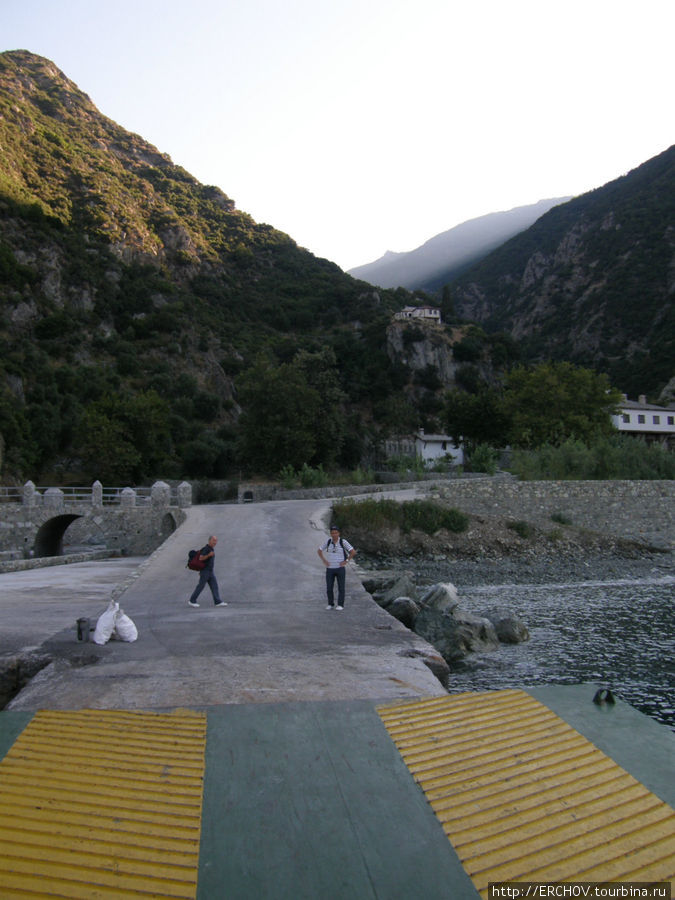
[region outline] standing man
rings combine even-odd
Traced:
[[[334,583],[337,578],[338,586],[338,597],[337,610],[343,611],[344,607],[346,574],[345,569],[347,562],[353,558],[356,552],[350,543],[340,537],[340,532],[336,525],[331,525],[330,532],[330,539],[318,548],[318,554],[326,567],[326,585],[328,604],[326,609],[334,609]]]
[[[217,580],[215,576],[214,570],[215,548],[218,541],[217,537],[213,535],[209,537],[207,544],[199,552],[199,556],[200,560],[206,563],[204,567],[200,572],[199,581],[189,600],[189,605],[193,607],[198,607],[201,605],[197,602],[197,598],[208,582],[213,598],[215,607],[222,607],[227,606],[227,603],[221,600]]]

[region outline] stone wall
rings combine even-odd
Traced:
[[[274,500],[304,500],[348,497],[360,494],[378,495],[390,491],[417,489],[442,498],[464,512],[487,516],[498,516],[526,522],[550,529],[555,523],[551,516],[563,516],[571,525],[644,542],[658,548],[673,550],[675,545],[675,481],[518,481],[510,475],[500,474],[493,477],[481,475],[441,478],[426,482],[310,488],[285,491],[275,485],[241,484],[239,491],[239,502]]]
[[[241,483],[238,488],[238,502],[260,502],[274,500],[315,499],[337,498],[365,494],[379,494],[392,491],[416,489],[424,490],[452,480],[480,480],[489,479],[490,476],[470,473],[454,474],[425,473],[413,482],[398,482],[396,473],[378,473],[378,484],[324,486],[320,487],[285,489],[274,483]],[[510,478],[510,475],[501,475],[496,478]]]
[[[506,473],[492,477],[481,475],[447,478],[424,482],[300,489],[288,491],[272,485],[241,484],[238,502],[272,500],[337,498],[365,494],[377,495],[389,491],[416,489],[445,499],[457,508],[469,513],[504,517],[524,521],[549,529],[555,525],[552,516],[562,516],[575,526],[641,541],[659,548],[673,549],[675,542],[675,481],[555,481],[521,482]]]
[[[563,516],[573,525],[600,532],[643,541],[656,547],[673,550],[675,546],[675,481],[553,481],[523,482],[501,479],[484,479],[472,481],[457,480],[435,488],[436,492],[458,509],[469,513],[507,517],[549,527],[553,524],[552,516]]]

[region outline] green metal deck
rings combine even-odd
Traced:
[[[214,900],[349,898],[476,900],[490,880],[672,880],[675,860],[675,815],[671,807],[675,768],[673,734],[619,701],[612,711],[591,704],[592,686],[445,696],[380,706],[370,701],[233,705],[162,713],[133,711],[0,712],[0,884],[2,897],[181,897]]]

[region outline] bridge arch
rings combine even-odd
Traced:
[[[163,539],[171,535],[177,528],[177,523],[175,517],[172,512],[168,512],[162,517],[161,528],[161,534]]]
[[[63,537],[65,532],[74,520],[81,518],[81,515],[69,514],[62,514],[49,519],[41,525],[36,534],[33,554],[37,557],[50,557],[63,555]]]

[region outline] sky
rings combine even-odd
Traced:
[[[216,185],[256,220],[286,232],[301,246],[348,269],[379,259],[386,251],[404,252],[469,219],[554,197],[578,195],[607,183],[667,149],[674,141],[672,39],[675,32],[675,3],[668,0],[373,0],[0,0],[0,50],[25,49],[51,60],[88,95],[102,113],[150,142],[205,184]]]

